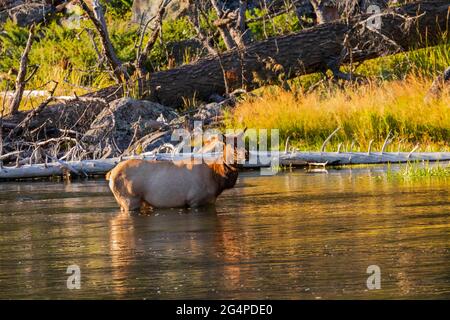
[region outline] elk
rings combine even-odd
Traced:
[[[227,143],[231,139],[227,136],[224,142],[217,136],[208,140],[198,153],[205,153],[222,148],[223,152],[221,156],[213,161],[194,159],[171,161],[154,161],[131,159],[120,163],[107,174],[106,178],[109,182],[109,186],[122,211],[126,212],[139,210],[144,203],[156,208],[193,207],[211,205],[215,204],[217,198],[223,191],[234,187],[238,177],[237,163],[242,161],[245,154],[245,148],[237,149],[238,143]],[[241,133],[233,136],[233,142],[238,142],[243,136],[245,130]]]

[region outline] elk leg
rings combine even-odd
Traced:
[[[138,197],[128,197],[116,196],[116,199],[120,206],[122,211],[126,212],[135,211],[139,210],[141,206],[141,199]]]

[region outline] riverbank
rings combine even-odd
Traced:
[[[432,82],[429,78],[409,75],[405,80],[383,81],[370,81],[362,85],[347,84],[342,88],[337,84],[326,84],[309,93],[299,88],[289,91],[276,87],[265,88],[246,98],[233,109],[227,112],[225,122],[227,127],[276,128],[280,130],[281,145],[284,146],[287,137],[291,146],[301,151],[319,150],[325,140],[337,127],[341,128],[328,144],[327,151],[336,151],[340,143],[343,151],[367,151],[371,143],[373,150],[381,150],[390,131],[392,141],[384,151],[410,151],[419,144],[418,150],[425,152],[446,151],[450,150],[450,94],[448,89],[439,96],[429,99],[426,96]]]

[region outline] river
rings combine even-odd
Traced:
[[[302,170],[286,171],[274,176],[262,176],[256,171],[242,172],[235,188],[224,192],[213,209],[183,209],[155,210],[137,214],[121,214],[105,180],[101,179],[69,182],[14,182],[0,183],[0,298],[89,299],[93,298],[150,299],[339,299],[450,298],[450,180],[436,179],[409,181],[388,178],[384,167],[371,167],[334,170],[312,173]],[[80,289],[67,289],[67,268],[74,265],[80,269]],[[367,285],[369,265],[379,267],[381,288],[370,290]]]

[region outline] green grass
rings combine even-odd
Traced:
[[[85,29],[96,30],[87,17],[81,20],[79,29],[68,28],[61,19],[61,15],[47,24],[38,26],[36,34],[38,35],[29,55],[29,72],[39,65],[37,72],[27,85],[27,90],[50,90],[54,85],[48,81],[53,80],[59,82],[55,95],[79,95],[115,84],[108,71],[108,66],[100,65],[91,39]],[[136,44],[138,40],[138,24],[130,22],[130,0],[115,0],[107,4],[106,19],[112,43],[119,58],[125,63],[132,63],[136,57]],[[28,35],[28,28],[21,28],[9,21],[0,27],[0,91],[13,90],[15,78],[14,70],[19,68],[20,57],[24,49]],[[195,36],[195,32],[187,18],[183,17],[175,20],[165,20],[162,29],[163,39],[155,44],[146,66],[150,70],[165,70],[168,66],[168,60],[167,43],[189,39]],[[271,20],[261,20],[251,23],[249,27],[255,39],[260,40],[266,37],[298,31],[299,26],[297,17],[293,14],[283,14]],[[218,34],[212,22],[216,19],[215,14],[212,10],[207,17],[201,17],[201,26],[211,34]],[[25,110],[35,108],[44,98],[24,98],[20,109]],[[196,53],[186,50],[183,63],[188,63],[197,59]],[[267,13],[263,10],[257,10],[248,14],[248,18],[259,18]],[[220,38],[216,36],[215,40],[220,48],[224,50],[225,46]],[[98,39],[96,38],[97,48],[102,49]],[[2,97],[0,97],[0,107],[2,104]],[[133,72],[132,67],[129,72]]]
[[[285,141],[290,136],[290,145],[300,150],[319,150],[324,140],[338,127],[342,128],[327,146],[327,151],[335,151],[342,142],[342,150],[367,151],[369,143],[373,140],[372,150],[380,150],[387,135],[391,132],[394,139],[385,151],[410,151],[419,143],[419,151],[450,151],[450,93],[447,89],[440,97],[431,101],[424,101],[425,95],[436,75],[450,65],[450,44],[447,33],[443,33],[440,45],[420,49],[367,61],[358,65],[348,66],[342,69],[364,76],[368,81],[362,85],[324,81],[324,75],[319,73],[304,76],[289,80],[291,91],[286,91],[277,86],[268,86],[255,91],[238,103],[236,107],[226,112],[225,126],[229,128],[252,128],[267,129],[276,128],[280,130],[280,148],[284,148]],[[81,20],[81,29],[68,29],[55,20],[46,25],[38,27],[39,40],[35,42],[30,53],[30,70],[37,65],[40,67],[25,89],[50,90],[54,84],[50,80],[59,82],[55,95],[79,95],[105,87],[114,83],[105,66],[98,65],[98,58],[87,32],[80,32],[84,28],[95,29],[88,19]],[[9,22],[0,27],[0,91],[13,89],[15,77],[10,71],[18,68],[19,60],[26,43],[28,31]],[[130,0],[115,0],[111,3],[124,3],[120,10],[107,10],[107,22],[112,42],[122,62],[133,62],[136,54],[135,46],[138,34],[138,25],[130,22],[129,10]],[[150,70],[163,70],[168,69],[167,42],[193,38],[195,32],[186,18],[163,22],[163,41],[157,42],[146,65]],[[247,17],[258,21],[249,24],[249,28],[256,41],[272,36],[300,31],[301,27],[296,15],[291,13],[281,15],[271,20],[258,19],[266,14],[263,9],[247,13]],[[213,11],[208,16],[200,18],[202,27],[217,35],[213,22],[216,18]],[[31,99],[23,98],[21,110],[35,108],[45,97]],[[194,53],[186,52],[184,64],[198,59]],[[221,49],[225,48],[222,40],[216,36],[215,40]],[[187,106],[196,107],[199,101],[186,101]],[[3,103],[0,96],[0,110]]]
[[[388,167],[387,175],[388,179],[413,180],[423,179],[430,178],[438,178],[445,179],[450,178],[450,164],[446,164],[446,165],[438,163],[436,164],[431,164],[428,162],[423,163],[419,162],[409,162],[405,165],[401,166],[400,170],[396,171],[392,170],[391,166]]]
[[[53,83],[48,83],[50,79],[59,82],[55,95],[71,95],[75,92],[80,95],[92,91],[109,86],[115,83],[111,77],[106,66],[98,63],[99,59],[95,51],[91,40],[84,28],[95,29],[89,20],[85,19],[81,21],[80,29],[71,29],[63,26],[56,19],[44,26],[39,26],[37,32],[39,39],[35,41],[29,55],[29,72],[39,65],[37,72],[27,85],[27,89],[51,90]],[[19,27],[10,21],[0,27],[0,91],[14,89],[15,74],[11,70],[18,70],[20,58],[25,46],[28,35],[28,29]],[[125,63],[134,61],[136,53],[135,45],[138,40],[138,24],[129,22],[129,18],[120,20],[109,17],[107,20],[112,43],[119,58]],[[167,56],[165,48],[165,44],[170,41],[177,41],[191,38],[195,33],[185,17],[174,21],[166,21],[163,25],[164,42],[157,42],[147,62],[147,68],[151,70],[165,70],[167,65]],[[31,101],[24,100],[20,109],[29,109],[38,105],[41,99],[35,99]],[[101,51],[101,45],[96,37],[97,46]]]

